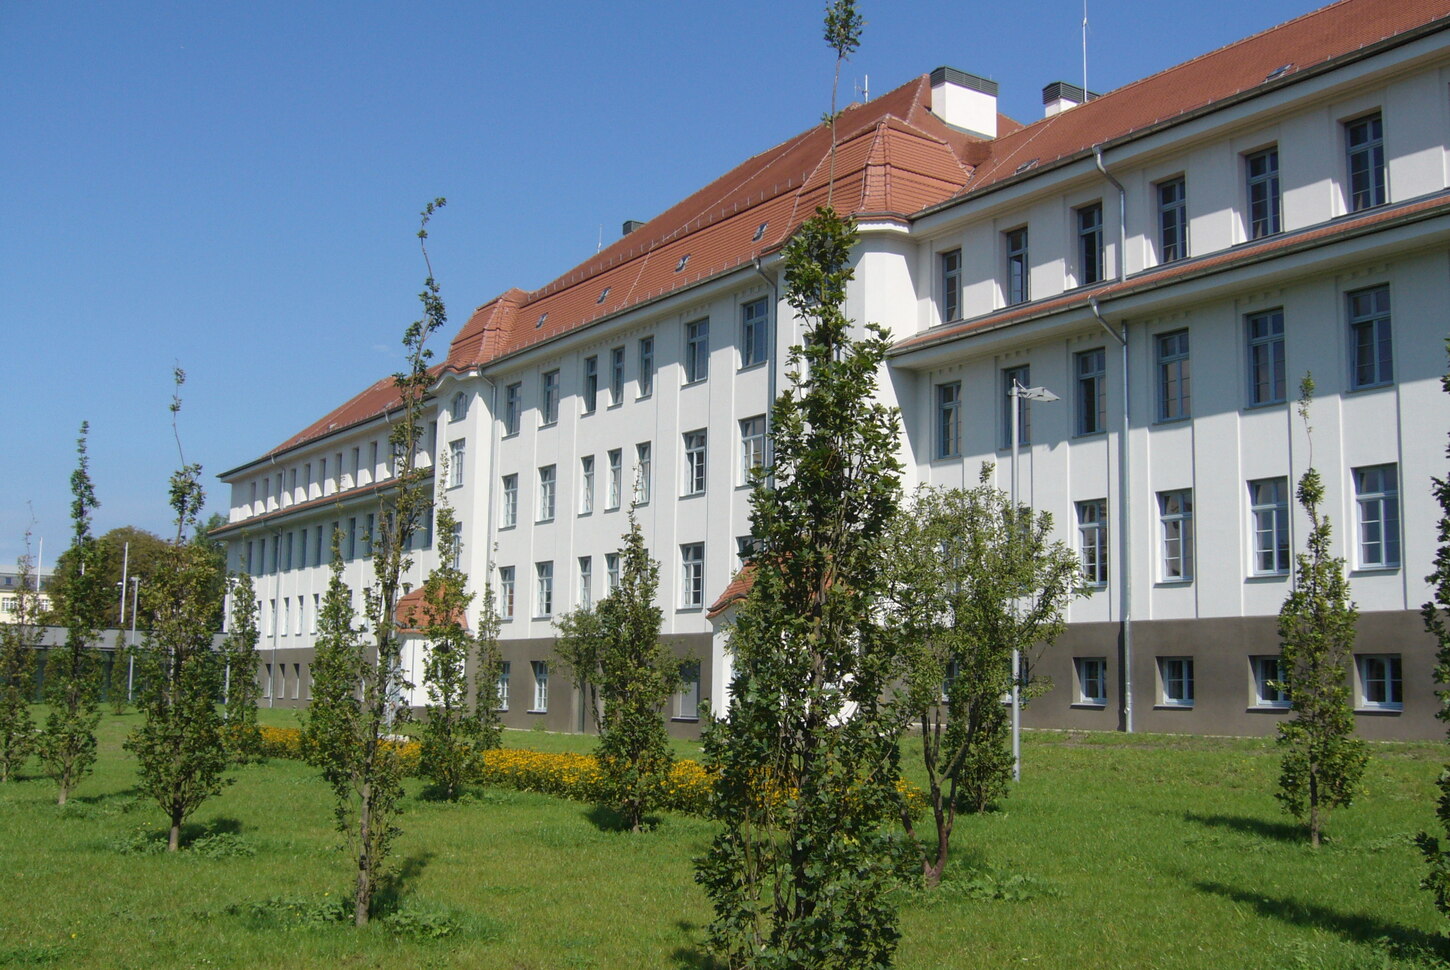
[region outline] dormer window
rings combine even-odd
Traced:
[[[768,222],[761,222],[757,228],[752,238],[752,241],[761,241],[768,226]]]
[[[690,254],[684,254],[679,260],[675,268],[674,272],[678,273],[684,270],[690,258]]]
[[[602,291],[596,301],[597,306],[603,304],[609,295],[612,287],[606,286]]]

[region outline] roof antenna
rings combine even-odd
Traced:
[[[597,244],[596,253],[602,251],[602,224],[599,224],[598,231],[598,239]]]
[[[855,92],[860,95],[863,103],[869,102],[870,98],[869,93],[869,74],[864,76],[864,80],[862,82],[855,84]]]
[[[1083,5],[1082,34],[1082,55],[1083,83],[1084,101],[1088,99],[1087,90],[1088,92],[1087,44],[1088,22],[1088,0],[1084,0]]]

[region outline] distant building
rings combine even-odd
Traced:
[[[0,622],[8,622],[17,611],[19,598],[18,592],[21,587],[21,576],[16,569],[0,569]],[[39,612],[48,612],[52,606],[48,588],[53,577],[53,570],[45,567],[27,577],[31,588],[36,591],[38,579],[38,595],[35,606]]]
[[[821,125],[760,153],[537,291],[509,290],[479,307],[455,335],[432,389],[426,452],[450,456],[447,479],[433,481],[463,522],[463,563],[478,585],[491,574],[504,614],[505,674],[498,687],[506,724],[580,730],[584,712],[553,659],[554,617],[609,593],[631,498],[660,568],[666,639],[697,671],[666,713],[681,733],[693,732],[703,700],[722,708],[730,670],[719,618],[749,542],[747,472],[768,457],[771,408],[802,327],[782,298],[781,246],[834,186],[833,201],[861,225],[848,314],[884,325],[896,339],[880,395],[902,409],[908,484],[970,485],[984,460],[1007,487],[1011,383],[1050,388],[1061,400],[1022,406],[1022,498],[1053,514],[1059,535],[1078,548],[1098,594],[1071,606],[1069,631],[1035,666],[1054,686],[1024,713],[1027,725],[1244,734],[1271,733],[1286,704],[1270,687],[1279,650],[1274,622],[1307,528],[1292,491],[1312,457],[1293,405],[1300,375],[1315,374],[1313,454],[1363,619],[1351,673],[1362,735],[1438,738],[1430,643],[1417,616],[1436,543],[1429,478],[1443,472],[1450,403],[1440,389],[1450,292],[1450,0],[1346,0],[1098,97],[1061,81],[1044,89],[1045,117],[1023,125],[996,112],[996,83],[943,67],[843,113],[834,167]],[[271,450],[221,476],[230,487],[229,563],[254,575],[262,615],[264,679],[271,704],[303,704],[332,531],[339,530],[349,581],[366,581],[380,493],[390,486],[386,437],[397,394],[386,377]],[[415,588],[432,562],[433,535],[422,533],[410,582]]]

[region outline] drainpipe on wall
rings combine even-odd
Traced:
[[[1121,640],[1122,694],[1120,719],[1122,731],[1133,733],[1133,698],[1132,595],[1132,559],[1130,499],[1131,495],[1129,444],[1130,419],[1128,365],[1128,328],[1125,321],[1120,334],[1102,316],[1097,299],[1092,297],[1090,304],[1093,315],[1097,322],[1120,343],[1122,384],[1121,390],[1122,402],[1118,448],[1118,469],[1119,489],[1117,515]]]
[[[1120,516],[1119,529],[1120,549],[1122,634],[1123,696],[1120,727],[1127,733],[1133,733],[1132,700],[1132,682],[1131,585],[1130,503],[1131,485],[1129,474],[1129,382],[1128,329],[1125,321],[1120,335],[1101,316],[1097,300],[1093,298],[1090,302],[1093,314],[1098,323],[1118,340],[1121,346],[1122,396],[1123,400],[1119,448],[1119,496]],[[1116,258],[1117,280],[1121,282],[1126,278],[1126,192],[1123,186],[1105,167],[1101,144],[1092,146],[1096,168],[1117,189],[1119,200],[1119,228]]]

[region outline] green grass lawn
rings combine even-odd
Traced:
[[[114,968],[303,967],[667,968],[709,966],[697,946],[710,912],[692,877],[691,858],[703,851],[713,831],[706,821],[672,814],[640,837],[611,830],[591,807],[525,792],[489,791],[456,806],[408,799],[394,856],[402,868],[396,905],[405,917],[361,932],[320,919],[349,888],[348,864],[332,826],[329,791],[305,764],[276,760],[239,769],[233,786],[202,808],[187,835],[211,838],[175,857],[134,851],[164,833],[160,810],[135,798],[133,764],[118,745],[140,717],[107,715],[102,723],[101,764],[64,809],[55,807],[52,782],[32,774],[0,787],[0,874],[8,897],[0,915],[0,965]],[[998,811],[960,821],[947,881],[935,892],[903,891],[899,966],[912,968],[1033,967],[1373,968],[1445,965],[1444,922],[1417,886],[1422,865],[1410,837],[1433,822],[1433,783],[1446,752],[1438,745],[1375,745],[1365,796],[1354,808],[1330,816],[1328,845],[1311,851],[1271,797],[1277,764],[1271,743],[1177,737],[1031,733],[1024,744],[1024,781]],[[589,738],[508,731],[505,744],[549,750],[588,750]],[[269,723],[292,723],[288,712],[264,712]],[[428,938],[439,925],[460,928],[442,939]],[[681,741],[676,750],[689,757],[698,747]]]

